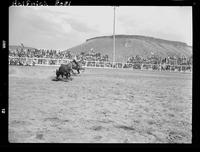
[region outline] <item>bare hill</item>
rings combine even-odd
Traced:
[[[125,61],[129,58],[127,57],[139,55],[145,57],[146,57],[152,54],[158,55],[162,57],[174,56],[178,57],[184,55],[188,57],[192,55],[192,47],[187,45],[186,43],[176,41],[172,41],[143,36],[135,35],[116,35],[116,61],[120,62]],[[87,40],[84,43],[69,49],[68,50],[75,54],[79,54],[81,52],[87,52],[93,48],[95,52],[99,52],[102,54],[106,54],[109,56],[109,60],[112,60],[113,52],[113,37],[111,36],[102,36],[100,37],[95,37]]]

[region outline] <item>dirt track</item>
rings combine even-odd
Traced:
[[[174,73],[141,71],[97,69],[86,69],[85,72],[78,76],[74,76],[72,81],[64,82],[51,80],[55,75],[55,71],[56,67],[25,67],[9,66],[9,141],[12,143],[72,143],[134,143],[191,143],[192,135],[192,75],[185,73]]]

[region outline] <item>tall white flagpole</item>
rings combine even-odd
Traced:
[[[115,11],[116,7],[114,5],[114,16],[113,29],[113,65],[115,62]]]

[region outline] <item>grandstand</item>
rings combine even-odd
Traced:
[[[90,60],[82,60],[83,67],[96,68],[118,68],[131,69],[150,70],[169,71],[178,71],[183,72],[181,71],[188,72],[192,72],[192,66],[191,64],[187,65],[184,65],[170,64],[169,60],[165,60],[168,61],[168,64],[164,63],[158,63],[154,64],[147,62],[130,62],[132,63],[115,62],[113,65],[113,62],[105,61],[95,60],[95,58],[90,58]],[[27,57],[23,57],[9,56],[9,65],[14,65],[33,66],[37,65],[48,66],[58,66],[61,64],[69,63],[72,59],[70,58],[66,59],[60,58],[61,59],[53,58],[45,58],[31,57],[33,58]],[[165,67],[167,68],[163,68],[163,64]]]

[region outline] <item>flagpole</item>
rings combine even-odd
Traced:
[[[115,62],[115,9],[116,9],[114,5],[114,15],[113,28],[113,66]]]

